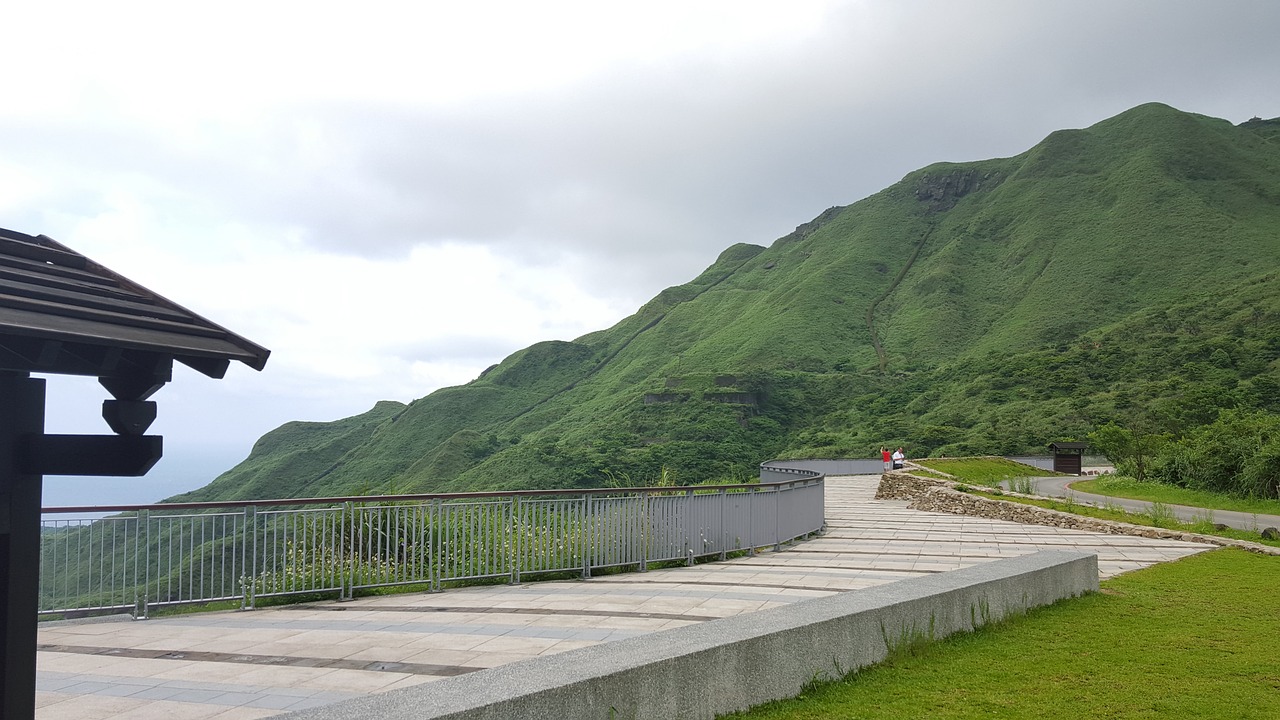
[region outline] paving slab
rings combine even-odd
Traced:
[[[874,499],[879,476],[829,477],[826,486],[827,532],[780,551],[696,566],[610,575],[592,579],[452,589],[442,593],[391,595],[240,612],[208,613],[143,621],[45,626],[39,632],[37,715],[38,720],[161,717],[167,720],[243,719],[260,718],[586,646],[932,574],[1049,549],[1097,553],[1102,578],[1210,549],[1208,545],[1095,533],[912,510],[904,502]]]

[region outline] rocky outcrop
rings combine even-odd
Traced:
[[[924,173],[917,183],[915,193],[917,200],[927,204],[933,212],[944,212],[954,207],[960,199],[973,192],[993,187],[1003,181],[1003,176],[998,173],[989,172],[981,173],[976,168],[969,167],[956,169],[946,173]]]
[[[832,206],[810,221],[797,226],[795,230],[775,241],[774,247],[779,247],[786,244],[803,240],[811,235],[839,215],[844,210],[846,206]]]
[[[643,404],[648,405],[674,403],[687,401],[691,395],[684,393],[648,393],[643,396]]]
[[[703,394],[703,399],[712,402],[731,404],[737,404],[753,406],[758,406],[759,402],[758,397],[755,393],[739,392],[726,392],[714,393],[708,392]]]
[[[921,496],[927,490],[938,487],[951,487],[950,481],[915,476],[908,472],[898,471],[883,473],[875,498],[880,499],[913,500]]]

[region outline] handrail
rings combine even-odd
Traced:
[[[229,600],[251,609],[262,597],[329,592],[347,599],[364,588],[413,585],[440,591],[445,583],[501,578],[517,583],[529,575],[572,572],[588,578],[596,569],[622,567],[645,571],[651,562],[683,562],[775,547],[821,530],[824,525],[824,475],[797,469],[795,478],[780,483],[427,494],[45,508],[41,540],[40,613],[47,614],[130,611],[144,618],[152,607]],[[64,517],[71,514],[122,513],[96,519]]]
[[[757,487],[758,483],[681,486],[650,486],[602,488],[493,491],[365,496],[340,496],[305,498],[225,501],[210,501],[132,505],[53,506],[41,508],[42,514],[94,513],[202,509],[311,505],[334,505],[343,503],[402,502],[440,499],[445,500],[497,497],[523,497],[573,495],[607,495],[611,494],[735,490]],[[822,478],[822,473],[800,469],[773,468],[780,471],[805,475],[786,483],[793,483]],[[785,483],[770,483],[777,486]]]
[[[825,470],[803,466],[838,461],[806,460],[802,459],[790,460],[784,460],[775,459],[761,462],[758,467],[760,483],[779,484],[795,481],[786,478],[795,475],[807,478],[825,477],[829,470]],[[789,466],[792,462],[796,465]]]

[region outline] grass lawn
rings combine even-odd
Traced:
[[[1071,487],[1077,491],[1120,497],[1190,506],[1261,514],[1280,515],[1280,500],[1238,498],[1211,492],[1191,490],[1159,483],[1139,482],[1131,478],[1116,476],[1103,476],[1099,478],[1072,483]]]
[[[989,486],[996,486],[1002,481],[1020,477],[1044,477],[1058,475],[1058,473],[1002,458],[978,458],[938,459],[929,458],[913,461],[920,466],[952,475],[959,481]]]
[[[858,672],[841,681],[817,685],[796,699],[776,702],[732,717],[740,720],[1014,718],[1139,718],[1280,719],[1280,599],[1280,558],[1223,548],[1104,581],[1101,593],[1036,610],[1023,617],[921,648],[913,655]]]
[[[1117,507],[1101,507],[1080,503],[1070,499],[1063,500],[1042,498],[1030,498],[985,492],[970,488],[973,494],[993,499],[1030,505],[1094,518],[1230,538],[1279,547],[1280,540],[1269,540],[1262,538],[1260,532],[1232,528],[1218,529],[1210,518],[1188,523],[1179,522],[1167,507],[1152,510],[1146,513],[1132,513]]]
[[[912,469],[910,471],[912,475],[942,480],[950,480],[951,478],[943,474],[927,470],[919,469]]]

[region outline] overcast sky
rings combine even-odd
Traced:
[[[929,163],[1018,154],[1055,129],[1086,126],[1148,100],[1231,120],[1280,116],[1280,2],[1252,2],[903,2],[375,2],[42,2],[1,8],[0,227],[50,237],[274,351],[263,373],[237,367],[219,382],[181,368],[157,397],[167,456],[147,480],[48,480],[45,503],[149,501],[203,484],[245,456],[256,437],[290,419],[330,420],[364,411],[380,399],[410,400],[467,381],[511,352],[544,339],[569,339],[616,322],[665,287],[691,280],[733,242],[768,244],[832,205],[853,203]],[[54,377],[49,384],[49,431],[107,433],[98,413],[106,393],[90,381]]]

